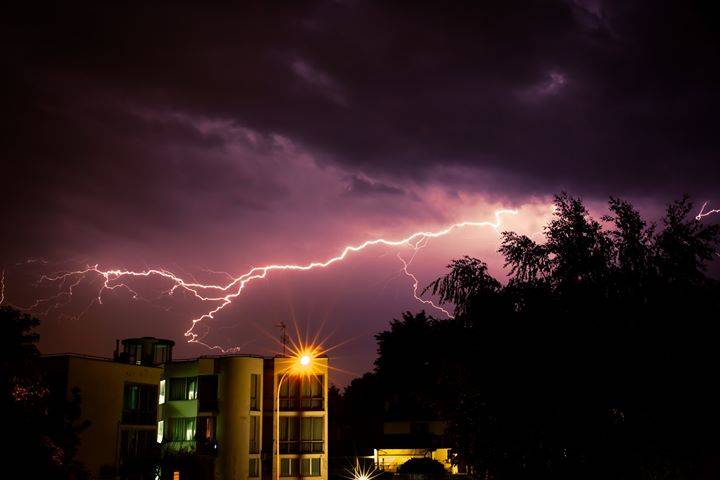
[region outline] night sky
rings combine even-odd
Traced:
[[[444,2],[337,2],[183,3],[37,2],[35,6],[5,9],[2,16],[3,110],[0,262],[5,272],[5,302],[21,306],[72,289],[73,297],[63,295],[32,310],[43,321],[41,347],[46,352],[70,351],[109,355],[117,338],[155,334],[178,341],[178,357],[214,353],[201,346],[183,343],[192,318],[212,308],[185,294],[163,294],[173,284],[154,278],[131,284],[138,298],[124,288],[104,292],[101,305],[94,300],[100,287],[98,276],[37,283],[41,276],[96,264],[103,268],[165,268],[189,281],[223,283],[255,266],[327,260],[348,245],[380,237],[398,239],[420,229],[440,229],[455,222],[491,220],[497,208],[518,208],[518,215],[504,216],[501,228],[536,233],[550,214],[551,195],[563,190],[582,197],[597,215],[610,195],[631,199],[648,217],[656,218],[666,203],[687,192],[700,204],[720,207],[718,114],[720,87],[718,16],[711,2],[518,1]],[[336,375],[339,384],[369,369],[375,353],[372,335],[405,310],[420,311],[396,255],[412,256],[410,248],[372,247],[324,270],[273,273],[248,287],[232,304],[201,328],[207,342],[252,353],[270,354],[277,322],[298,323],[302,331],[332,335],[327,344],[349,341],[330,353],[335,364],[351,373]],[[491,228],[467,228],[432,242],[418,253],[411,267],[423,286],[440,274],[450,259],[467,253],[487,260],[494,274],[503,279],[497,233]]]

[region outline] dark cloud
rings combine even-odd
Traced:
[[[579,0],[550,2],[524,1],[437,3],[411,6],[373,2],[301,2],[285,7],[246,3],[240,6],[175,4],[133,5],[57,4],[9,14],[5,46],[12,68],[10,83],[22,91],[16,107],[29,122],[16,128],[32,128],[40,113],[28,114],[30,104],[41,110],[82,97],[88,101],[126,103],[185,111],[209,117],[229,118],[264,133],[277,132],[326,154],[326,159],[370,172],[424,180],[436,166],[453,164],[502,173],[515,181],[505,188],[544,194],[561,186],[588,191],[663,192],[668,188],[709,192],[717,179],[718,142],[711,126],[718,106],[718,39],[709,2],[610,2]],[[485,183],[476,188],[495,191],[501,186]]]
[[[407,192],[398,187],[375,181],[366,177],[358,175],[354,175],[350,177],[347,188],[348,193],[352,195],[371,195],[376,194],[399,195],[405,195]]]
[[[237,271],[260,262],[325,258],[329,248],[391,232],[400,235],[419,226],[489,213],[477,204],[514,206],[533,202],[542,206],[547,196],[565,189],[597,203],[610,195],[627,196],[653,208],[686,191],[717,206],[720,169],[716,114],[720,106],[720,38],[716,2],[568,0],[510,0],[459,2],[348,2],[23,2],[5,8],[0,24],[0,47],[4,64],[1,152],[3,196],[0,215],[11,232],[0,237],[0,262],[8,266],[26,258],[79,259],[117,263],[199,265]]]

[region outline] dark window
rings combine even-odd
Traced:
[[[301,409],[306,410],[322,410],[324,401],[323,394],[324,389],[323,387],[324,377],[321,375],[317,376],[313,376],[303,379],[301,391]]]
[[[280,396],[280,410],[297,410],[298,404],[299,383],[298,379],[285,377],[285,378],[280,386],[279,398]]]
[[[256,415],[251,415],[249,425],[249,453],[259,453],[259,435],[260,417]]]
[[[126,383],[124,387],[123,400],[123,409],[122,420],[123,424],[144,425],[154,425],[157,420],[158,387],[154,385],[130,383]]]
[[[286,377],[280,387],[280,410],[322,410],[324,407],[324,376],[320,375],[313,375],[300,379]]]
[[[216,436],[216,417],[210,416],[200,416],[196,418],[196,433],[195,437],[196,441],[196,451],[199,453],[214,453],[217,447]]]
[[[254,411],[259,410],[259,374],[251,374],[250,379],[250,409]]]
[[[198,403],[198,411],[205,412],[216,412],[218,409],[218,400],[217,396],[218,384],[218,377],[214,375],[204,375],[198,377],[198,389],[197,393]]]
[[[320,467],[321,469],[321,458],[306,458],[301,460],[301,467],[300,476],[320,476],[321,474]]]
[[[142,345],[138,344],[124,344],[125,352],[127,356],[129,363],[134,364],[140,365],[142,362]]]
[[[153,365],[159,365],[164,364],[170,361],[170,352],[171,350],[168,345],[164,345],[156,344],[154,347]]]
[[[411,432],[414,434],[419,435],[428,434],[429,432],[429,426],[428,422],[412,422],[411,425]]]
[[[152,429],[135,430],[131,429],[121,429],[120,448],[120,466],[125,465],[133,460],[152,458],[156,452],[156,431]]]
[[[290,417],[280,416],[280,453],[297,453],[299,450],[299,417]]]
[[[214,442],[216,438],[216,417],[210,416],[201,416],[196,419],[197,426],[196,439],[199,441],[210,442]]]
[[[299,475],[299,462],[297,458],[292,459],[284,458],[280,460],[280,475],[284,477],[294,477]]]
[[[169,400],[193,400],[197,398],[197,377],[186,377],[184,378],[173,378],[169,379],[170,385],[170,391]]]
[[[321,417],[305,417],[301,419],[301,452],[308,452],[315,453],[323,451],[324,423],[324,419]]]
[[[280,453],[319,453],[323,452],[324,442],[324,417],[280,417]]]
[[[259,477],[259,459],[257,458],[250,458],[249,461],[249,477],[253,478],[255,477]]]

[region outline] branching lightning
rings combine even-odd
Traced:
[[[5,295],[5,269],[3,269],[0,275],[0,304],[1,306],[4,301]]]
[[[699,221],[706,217],[711,215],[720,213],[720,209],[713,209],[706,211],[705,210],[706,207],[709,202],[707,201],[703,203],[703,204],[700,211],[695,218]]]
[[[380,238],[344,247],[339,254],[323,261],[317,261],[304,264],[274,264],[252,268],[242,275],[234,277],[224,272],[212,272],[228,276],[227,283],[201,283],[194,279],[188,280],[164,268],[155,268],[137,271],[126,269],[103,269],[98,265],[87,266],[83,269],[42,276],[37,283],[54,283],[59,285],[57,294],[47,298],[38,299],[31,305],[23,308],[30,311],[45,308],[44,314],[69,302],[76,289],[90,276],[96,276],[100,282],[100,286],[94,299],[85,311],[93,305],[103,303],[103,295],[109,291],[125,290],[135,299],[141,299],[140,294],[125,282],[133,278],[152,277],[167,280],[171,286],[162,293],[172,295],[179,291],[187,292],[198,301],[217,304],[212,308],[191,320],[191,326],[185,333],[189,343],[196,343],[224,352],[231,351],[236,349],[227,350],[218,345],[210,345],[203,342],[204,335],[195,331],[199,323],[212,319],[239,296],[251,282],[266,278],[269,273],[276,271],[304,271],[326,268],[347,258],[350,254],[358,252],[373,246],[402,247],[407,245],[415,252],[408,261],[398,255],[403,265],[402,271],[413,281],[413,295],[416,300],[432,307],[450,317],[449,312],[429,300],[421,298],[418,294],[418,279],[410,272],[408,268],[418,251],[425,246],[430,239],[442,237],[458,229],[468,227],[490,227],[497,231],[503,215],[517,214],[517,210],[499,210],[494,213],[495,221],[469,221],[456,223],[437,231],[419,231],[397,240]]]

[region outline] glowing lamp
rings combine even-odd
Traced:
[[[300,357],[300,364],[303,366],[307,366],[309,365],[311,361],[311,357],[309,355],[305,354]]]

